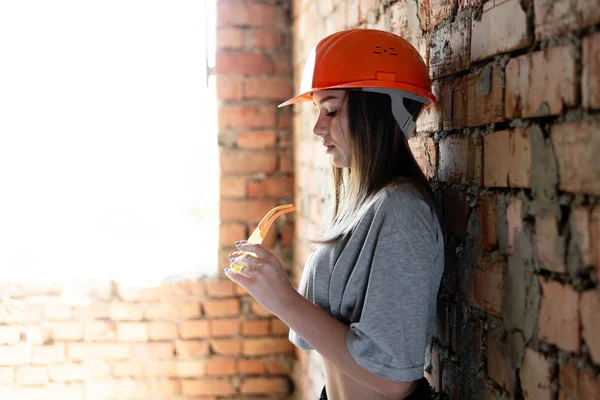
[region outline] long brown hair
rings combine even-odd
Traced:
[[[331,165],[332,179],[332,190],[330,194],[328,216],[322,238],[314,242],[324,244],[333,242],[341,235],[348,233],[356,226],[366,210],[386,187],[401,183],[408,183],[421,194],[434,210],[439,219],[439,213],[435,204],[434,194],[428,181],[416,161],[405,137],[392,113],[391,100],[388,95],[357,90],[348,90],[344,99],[346,115],[340,115],[348,119],[348,138],[350,158],[350,167],[340,168]],[[415,121],[422,108],[421,103],[406,99],[405,104]]]

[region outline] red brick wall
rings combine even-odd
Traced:
[[[291,96],[293,92],[291,53],[292,42],[291,29],[291,3],[272,0],[217,0],[217,36],[216,75],[220,163],[220,253],[221,279],[228,280],[221,272],[229,263],[228,254],[235,250],[234,241],[247,238],[267,211],[278,205],[292,203],[294,199],[294,181],[292,152],[291,109],[278,109],[277,105]],[[259,319],[243,322],[241,334],[257,337],[245,347],[246,353],[240,353],[240,360],[230,360],[241,368],[233,373],[233,393],[244,399],[248,393],[273,394],[279,399],[293,390],[290,380],[293,367],[292,344],[287,340],[288,328],[246,295],[243,299],[249,313]],[[291,271],[292,265],[292,250],[295,214],[291,213],[278,218],[263,243],[271,249]],[[287,357],[264,359],[261,354],[286,353]],[[239,346],[238,340],[230,346]]]
[[[366,27],[386,30],[405,36],[420,52],[429,67],[439,104],[424,114],[409,145],[434,186],[447,226],[447,264],[440,296],[433,357],[428,366],[430,380],[435,389],[454,398],[503,398],[554,399],[593,398],[600,389],[600,300],[598,286],[600,267],[600,114],[600,8],[595,0],[399,0],[330,1],[300,0],[294,1],[294,70],[297,89],[306,54],[318,39],[343,28]],[[294,144],[297,212],[294,278],[299,276],[308,251],[304,239],[315,234],[322,213],[320,169],[328,163],[311,131],[315,113],[311,104],[294,107]],[[316,398],[324,382],[318,355],[301,352],[295,375],[299,399]]]
[[[127,288],[108,281],[85,286],[67,287],[63,285],[27,285],[5,284],[0,290],[0,398],[9,400],[64,399],[216,399],[217,395],[227,394],[231,398],[245,398],[253,394],[269,393],[274,398],[280,398],[290,391],[291,353],[293,349],[287,338],[287,331],[282,323],[269,315],[242,290],[227,280],[204,279],[169,284],[143,289]],[[66,302],[73,296],[75,290],[78,303]]]

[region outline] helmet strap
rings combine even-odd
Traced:
[[[406,98],[420,102],[427,105],[430,102],[425,98],[409,92],[393,89],[368,87],[370,88],[362,88],[363,91],[387,94],[390,96],[391,100],[392,113],[400,128],[407,139],[411,137],[415,129],[416,122],[406,108],[403,100]]]

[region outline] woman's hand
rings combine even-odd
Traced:
[[[235,246],[240,250],[229,255],[233,265],[243,266],[240,272],[236,272],[229,268],[225,268],[225,273],[231,280],[245,288],[263,307],[277,315],[298,295],[282,265],[279,259],[274,255],[265,247],[261,245],[248,243],[245,241],[238,241]],[[243,254],[240,252],[250,252],[256,254],[257,257],[247,254]]]

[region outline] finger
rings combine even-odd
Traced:
[[[239,273],[247,278],[251,280],[255,280],[254,279],[257,274],[257,272],[256,267],[252,266],[245,266],[243,267],[242,267]]]
[[[270,250],[263,246],[259,244],[255,244],[244,242],[245,243],[237,242],[236,246],[238,250],[250,252],[255,253],[259,257],[264,259],[268,259],[273,255]]]
[[[253,267],[258,268],[264,267],[264,262],[257,258],[251,255],[248,254],[244,254],[231,260],[232,264],[242,266],[249,266]]]
[[[236,283],[246,288],[252,283],[252,280],[249,278],[240,273],[238,273],[234,271],[230,268],[225,268],[224,272],[227,277]]]

